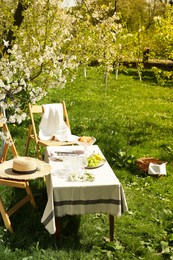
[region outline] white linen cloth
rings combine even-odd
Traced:
[[[54,104],[49,104],[43,105],[43,114],[39,127],[39,136],[40,140],[52,140],[52,139],[60,141],[73,141],[75,136],[71,135],[71,132],[69,128],[66,124],[64,120],[63,109],[62,104],[56,103]]]
[[[158,164],[151,163],[149,164],[148,173],[150,175],[166,175],[166,163]]]
[[[55,216],[74,215],[86,214],[91,213],[106,213],[115,216],[120,216],[128,210],[126,200],[122,186],[111,168],[107,162],[102,166],[96,169],[88,170],[90,172],[94,175],[95,179],[93,182],[72,182],[62,179],[58,174],[58,169],[62,169],[63,162],[49,161],[52,168],[52,174],[46,177],[46,182],[48,197],[48,201],[43,214],[41,221],[50,234],[54,234],[56,231],[55,220]],[[46,148],[45,157],[45,161],[49,160],[49,156],[56,151],[58,151],[59,147],[50,147],[50,146]],[[96,145],[90,146],[90,153],[94,152],[101,153],[100,148]],[[76,150],[76,146],[72,147],[64,147],[67,152],[67,148],[71,150],[72,148]],[[63,147],[61,146],[61,152]],[[56,171],[56,174],[53,173]]]

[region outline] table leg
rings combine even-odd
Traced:
[[[113,241],[114,239],[114,216],[113,215],[109,215],[109,225],[110,237],[110,241]]]
[[[56,225],[56,231],[55,235],[57,240],[61,239],[60,238],[60,218],[56,217],[55,219]]]

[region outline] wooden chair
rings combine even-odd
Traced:
[[[32,139],[35,143],[35,147],[37,156],[39,159],[42,159],[40,150],[40,146],[46,147],[47,146],[54,146],[71,145],[75,143],[73,142],[62,141],[52,140],[40,140],[38,134],[38,126],[36,123],[36,116],[40,115],[39,122],[44,112],[43,110],[43,106],[41,105],[32,105],[29,103],[28,107],[29,111],[30,121],[27,139],[26,146],[26,150],[25,154],[27,157],[30,142]],[[64,101],[62,101],[62,105],[64,118],[64,121],[69,128],[70,130],[70,125],[68,116],[66,106]]]
[[[20,208],[26,203],[29,201],[34,208],[37,208],[29,183],[29,181],[23,181],[11,179],[7,179],[3,178],[0,177],[0,185],[10,186],[12,187],[25,189],[27,194],[24,198],[20,200],[17,204],[12,207],[11,209],[7,210],[5,208],[1,195],[0,196],[0,212],[2,216],[4,223],[8,231],[9,230],[12,234],[13,232],[13,228],[10,220],[10,216]],[[14,143],[8,128],[7,124],[3,123],[0,122],[0,131],[2,131],[5,135],[8,134],[8,139],[4,144],[2,148],[2,151],[0,159],[0,163],[4,162],[6,159],[8,150],[10,149],[14,157],[18,155],[17,151],[15,147]],[[1,115],[0,117],[1,119]]]

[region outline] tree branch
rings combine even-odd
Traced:
[[[17,26],[19,28],[22,23],[22,22],[24,18],[23,13],[27,8],[26,4],[24,4],[23,5],[22,0],[19,0],[17,7],[14,14],[14,19],[13,26]],[[7,40],[9,44],[7,48],[7,46],[4,46],[2,53],[4,54],[8,52],[8,50],[12,48],[12,43],[14,39],[15,41],[15,38],[14,33],[12,29],[10,29],[7,35],[6,42]]]

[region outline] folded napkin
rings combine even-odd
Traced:
[[[163,163],[159,165],[159,164],[150,163],[149,165],[148,172],[149,175],[166,175],[166,163]]]
[[[63,109],[62,104],[45,104],[47,105],[43,105],[44,112],[39,126],[39,138],[42,140],[53,140],[51,139],[62,141],[71,141],[72,139],[72,137],[71,132],[69,128],[66,124],[64,120]]]

